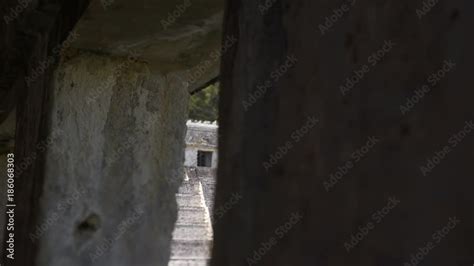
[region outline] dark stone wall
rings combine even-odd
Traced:
[[[474,251],[472,178],[474,171],[471,167],[474,143],[474,133],[468,124],[474,117],[471,73],[474,59],[473,46],[474,2],[465,0],[437,2],[434,7],[424,9],[421,1],[381,1],[368,0],[350,1],[248,1],[228,0],[224,25],[224,36],[235,36],[239,41],[223,55],[221,74],[222,94],[220,100],[219,142],[220,154],[216,198],[216,206],[223,204],[235,193],[241,193],[242,199],[227,211],[216,226],[212,265],[367,265],[472,265]]]
[[[28,160],[32,161],[26,170],[16,176],[15,187],[15,200],[17,204],[15,220],[15,260],[6,259],[5,249],[3,250],[2,265],[35,265],[34,261],[38,246],[29,239],[29,234],[33,232],[38,213],[39,199],[41,195],[43,180],[43,166],[44,154],[38,152],[37,145],[48,136],[46,131],[49,93],[51,89],[52,74],[60,54],[52,51],[66,39],[69,33],[87,6],[89,0],[67,1],[25,1],[29,4],[22,4],[18,1],[9,0],[2,2],[2,22],[0,28],[2,38],[1,45],[2,62],[0,66],[1,84],[1,105],[0,122],[4,120],[13,107],[16,106],[17,118],[17,124],[15,142],[15,157],[17,164]],[[27,78],[31,77],[40,64],[49,61],[53,62],[38,75],[34,82],[27,84]],[[12,20],[6,23],[4,15],[10,15],[11,9],[22,6],[18,15],[14,15]]]

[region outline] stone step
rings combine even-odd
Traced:
[[[209,259],[211,250],[212,241],[206,240],[173,240],[171,248],[171,259]]]
[[[184,181],[180,187],[178,191],[178,194],[185,194],[183,195],[189,194],[193,194],[193,195],[201,193],[200,192],[199,182]]]
[[[176,226],[173,232],[173,239],[176,240],[212,240],[212,233],[208,225],[176,225]]]
[[[204,225],[209,223],[207,219],[205,209],[201,207],[202,208],[180,208],[178,212],[178,215],[177,224],[204,224]]]
[[[209,265],[212,240],[212,230],[205,201],[205,197],[201,188],[201,184],[197,181],[188,180],[183,182],[176,196],[178,207],[178,216],[173,233],[173,239],[171,245],[171,259],[168,266],[205,266]]]
[[[191,211],[204,211],[204,206],[178,206],[178,210]]]
[[[210,260],[206,259],[172,259],[171,261],[170,259],[168,266],[207,266],[210,264]]]
[[[198,194],[194,195],[180,194],[176,194],[176,198],[178,206],[178,208],[187,207],[203,207],[202,204],[201,200],[202,200],[200,195]]]
[[[200,177],[200,182],[203,183],[209,184],[213,184],[215,185],[216,183],[216,179],[212,177],[202,177],[201,179]]]

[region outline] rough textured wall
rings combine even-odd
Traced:
[[[6,259],[7,253],[3,248],[2,265],[33,265],[33,261],[36,256],[37,246],[29,240],[28,236],[37,221],[38,199],[40,195],[43,182],[43,156],[37,152],[37,145],[46,138],[46,127],[48,107],[48,99],[54,66],[58,60],[59,54],[52,51],[65,39],[87,6],[89,1],[85,0],[59,1],[54,0],[38,1],[23,1],[9,0],[0,2],[2,13],[2,23],[0,27],[0,31],[2,38],[0,50],[2,61],[0,69],[1,77],[0,121],[4,120],[9,114],[11,110],[16,107],[17,126],[15,136],[15,158],[18,165],[29,161],[27,169],[23,170],[21,175],[17,174],[16,179],[15,201],[23,204],[17,204],[15,212],[15,260]],[[52,60],[54,62],[33,82],[27,85],[26,78],[31,77],[39,65]],[[7,22],[4,14],[8,16],[11,21]],[[36,154],[38,158],[32,159],[32,154]],[[17,9],[13,13],[10,9]]]
[[[40,241],[38,265],[57,266],[114,265],[118,266],[141,265],[145,266],[166,265],[169,255],[169,244],[174,223],[176,219],[176,203],[174,195],[182,178],[183,149],[188,95],[186,88],[171,78],[151,74],[146,64],[128,59],[77,52],[63,62],[56,72],[52,100],[52,114],[49,132],[55,137],[47,149],[44,192],[41,201],[41,214],[37,229],[31,237],[33,241]]]
[[[474,258],[472,152],[474,145],[474,132],[466,123],[473,119],[472,90],[474,3],[468,0],[440,1],[432,8],[425,8],[422,1],[316,1],[312,0],[252,1],[229,0],[224,25],[224,36],[235,36],[238,41],[223,57],[221,76],[219,166],[216,207],[227,202],[234,192],[242,193],[241,201],[229,209],[215,228],[212,265],[332,265],[411,265],[471,265]],[[445,59],[455,63],[454,68],[445,64]],[[445,228],[441,239],[435,234]],[[419,16],[416,9],[423,9]]]

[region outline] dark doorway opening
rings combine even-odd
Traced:
[[[212,158],[213,152],[209,151],[201,151],[199,150],[197,154],[197,166],[200,167],[212,167]]]

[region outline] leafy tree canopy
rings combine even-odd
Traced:
[[[189,119],[196,120],[216,121],[218,117],[218,104],[219,84],[214,84],[209,86],[201,91],[191,96],[190,100],[189,113]]]

